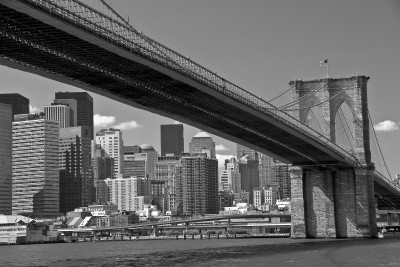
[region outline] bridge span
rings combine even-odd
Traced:
[[[0,5],[0,64],[39,75],[93,92],[132,106],[171,118],[202,129],[231,141],[242,144],[294,166],[291,171],[294,213],[292,217],[292,237],[376,237],[374,182],[382,197],[393,197],[391,202],[398,202],[400,192],[375,172],[371,158],[367,101],[367,84],[369,76],[354,76],[343,78],[327,78],[309,81],[291,81],[296,102],[295,108],[291,115],[262,99],[224,79],[201,65],[155,41],[128,25],[116,20],[77,0],[1,0]],[[337,109],[345,102],[353,112],[355,124],[351,127],[355,137],[350,148],[339,146],[336,122]],[[320,103],[327,124],[321,134],[309,125],[307,119],[312,104]]]

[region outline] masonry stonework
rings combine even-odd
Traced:
[[[292,200],[292,238],[335,238],[377,237],[377,230],[375,220],[375,206],[373,176],[374,166],[371,160],[369,133],[369,123],[367,103],[367,83],[370,77],[362,76],[352,76],[344,78],[328,78],[306,81],[298,80],[289,82],[292,88],[292,104],[286,107],[287,111],[303,123],[311,127],[310,116],[317,106],[325,123],[318,125],[319,129],[313,129],[324,135],[336,144],[340,145],[337,117],[339,111],[343,105],[347,105],[351,112],[353,119],[348,126],[354,138],[351,142],[351,147],[348,151],[356,156],[360,163],[360,167],[336,166],[331,168],[315,166],[291,167]]]

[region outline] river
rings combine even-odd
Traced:
[[[400,239],[328,240],[295,240],[287,238],[250,238],[248,239],[157,240],[91,242],[0,246],[0,266],[126,266],[262,266],[400,266],[400,257],[398,250],[400,246]]]

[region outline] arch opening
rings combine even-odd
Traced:
[[[335,117],[335,143],[346,150],[353,153],[355,152],[356,141],[355,138],[355,128],[354,115],[351,109],[347,103],[343,102],[339,107],[336,112]]]

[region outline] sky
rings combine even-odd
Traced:
[[[372,119],[387,165],[392,176],[400,172],[400,134],[399,130],[400,120],[400,92],[397,79],[400,74],[400,1],[375,0],[204,0],[112,0],[112,6],[124,16],[129,18],[131,24],[146,35],[201,64],[226,79],[265,99],[270,99],[288,89],[288,81],[295,79],[306,79],[322,78],[326,71],[318,65],[320,61],[328,58],[330,77],[338,77],[356,75],[365,75],[370,77],[368,84],[368,103]],[[123,130],[124,145],[131,145],[147,143],[153,145],[160,153],[160,125],[176,123],[173,120],[125,105],[90,92],[94,100],[94,111],[97,126],[95,130],[116,126]],[[56,91],[82,91],[80,89],[31,74],[0,66],[0,93],[18,93],[30,99],[33,111],[42,110],[44,105],[52,103]],[[218,155],[236,155],[236,144],[213,135]],[[187,152],[189,140],[200,130],[184,124],[185,147]],[[286,95],[272,104],[280,105],[289,101]],[[97,0],[85,0],[91,2]]]

